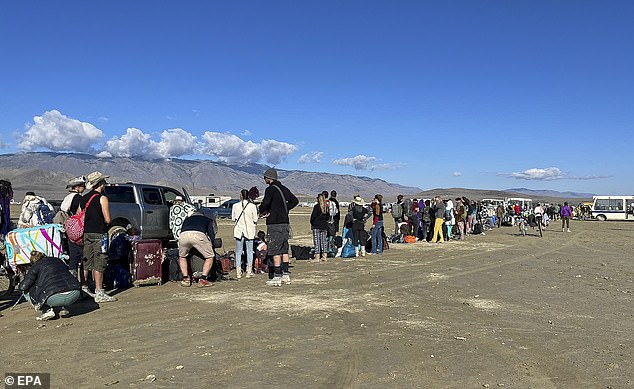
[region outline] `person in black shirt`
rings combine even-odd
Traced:
[[[268,186],[265,191],[264,197],[260,206],[260,217],[266,217],[268,239],[268,254],[273,256],[273,260],[275,269],[275,275],[272,280],[267,281],[267,285],[274,286],[281,286],[282,283],[291,284],[290,273],[288,270],[289,260],[289,246],[288,242],[290,234],[289,210],[298,205],[299,201],[293,193],[279,181],[277,171],[272,168],[268,168],[264,174],[264,179]]]
[[[110,223],[109,202],[107,197],[103,195],[106,184],[106,179],[110,178],[97,171],[87,175],[88,186],[92,189],[89,193],[82,197],[80,204],[81,209],[85,209],[84,236],[83,234],[85,270],[92,273],[95,284],[94,300],[98,303],[117,301],[117,299],[106,294],[103,288],[103,273],[106,269],[108,258],[108,226]],[[90,294],[87,285],[81,288],[86,293]]]

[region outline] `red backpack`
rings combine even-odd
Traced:
[[[94,194],[88,201],[85,207],[78,213],[70,217],[65,221],[64,226],[66,234],[69,240],[73,243],[79,246],[83,246],[83,238],[85,218],[85,213],[91,202],[94,197],[99,194]]]

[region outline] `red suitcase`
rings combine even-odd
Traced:
[[[162,246],[162,241],[155,239],[146,239],[132,242],[130,257],[130,272],[132,276],[133,285],[137,287],[141,285],[155,284],[160,285],[162,277],[162,261],[163,257]]]

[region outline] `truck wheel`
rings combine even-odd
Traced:
[[[607,219],[605,215],[601,214],[596,217],[598,219],[596,220],[602,221],[606,221]]]

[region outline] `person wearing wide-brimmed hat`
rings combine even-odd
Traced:
[[[359,252],[362,257],[366,255],[365,245],[367,241],[367,234],[365,231],[365,223],[369,216],[369,211],[365,206],[365,202],[359,194],[356,194],[353,198],[351,206],[352,221],[353,245],[355,248],[355,256],[359,258]]]
[[[110,216],[108,199],[104,194],[107,178],[110,178],[99,171],[90,173],[87,177],[87,185],[92,190],[82,198],[80,205],[82,209],[85,209],[85,217],[83,241],[84,245],[85,271],[92,272],[95,285],[94,301],[98,303],[116,301],[116,298],[106,294],[103,288],[103,273],[106,268],[108,257],[108,226],[111,221]],[[89,293],[87,286],[81,288]]]
[[[60,211],[56,214],[55,221],[61,224],[69,217],[76,214],[78,211],[82,197],[82,193],[85,191],[87,178],[84,176],[80,176],[70,179],[67,183],[66,188],[70,192],[63,200],[60,207]],[[69,240],[69,271],[77,278],[77,273],[82,261],[83,253],[83,248]]]
[[[173,205],[170,207],[169,216],[169,226],[172,232],[173,237],[177,241],[179,240],[183,222],[186,218],[192,215],[196,210],[194,206],[184,201],[183,197],[179,195],[176,195],[173,201]]]
[[[288,214],[290,209],[294,208],[299,202],[295,195],[285,186],[279,181],[277,171],[273,168],[269,168],[264,173],[264,179],[268,186],[265,191],[264,197],[259,208],[260,217],[266,217],[267,232],[268,238],[268,254],[273,256],[274,268],[274,278],[266,282],[268,286],[278,286],[291,283],[289,268],[289,246],[288,242],[290,235],[290,223]]]

